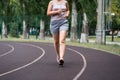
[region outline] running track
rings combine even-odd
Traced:
[[[65,57],[65,63],[63,67],[59,66],[56,62],[56,58],[54,49],[53,44],[46,43],[24,42],[7,42],[1,41],[0,44],[0,80],[120,80],[120,56],[111,54],[111,53],[106,52],[97,50],[80,47],[71,46],[67,46]]]

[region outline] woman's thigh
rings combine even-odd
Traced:
[[[64,43],[66,38],[67,32],[67,30],[61,30],[59,34],[60,40],[60,42]]]

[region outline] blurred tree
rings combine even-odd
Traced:
[[[110,5],[111,9],[111,12],[114,13],[115,13],[114,20],[113,18],[114,23],[117,23],[115,24],[114,25],[114,29],[118,30],[119,28],[120,30],[120,0],[112,0],[112,5]]]
[[[72,0],[72,4],[71,17],[71,29],[70,40],[73,41],[77,41],[77,18],[78,14],[77,10],[76,6],[77,8],[76,3],[77,0]]]
[[[7,20],[5,19],[5,15],[6,17],[9,13],[9,9],[8,11],[10,0],[1,0],[0,3],[1,7],[0,5],[1,10],[0,8],[0,13],[2,17],[2,36],[3,38],[7,38]]]
[[[19,37],[18,32],[18,24],[14,22],[11,22],[10,25],[10,36],[13,37],[17,37],[18,38]]]
[[[77,9],[79,14],[83,16],[82,28],[81,31],[82,31],[81,38],[81,42],[88,42],[89,29],[92,30],[96,31],[95,30],[96,28],[96,23],[94,24],[91,23],[96,22],[97,18],[96,19],[97,13],[96,11],[97,7],[97,1],[95,0],[79,0],[77,4],[80,4],[76,7],[79,9]]]

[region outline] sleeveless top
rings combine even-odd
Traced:
[[[61,9],[63,11],[59,14],[53,15],[51,17],[51,21],[63,19],[65,19],[66,9],[67,9],[66,6],[66,0],[62,0],[62,3],[60,4],[56,3],[56,0],[52,0],[52,7],[53,5],[52,10],[54,11],[58,9]]]

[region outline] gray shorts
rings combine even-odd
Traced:
[[[69,23],[68,25],[68,20],[66,19],[60,19],[62,20],[57,20],[51,21],[50,26],[50,30],[52,34],[56,34],[60,32],[58,31],[64,30],[68,31]]]

